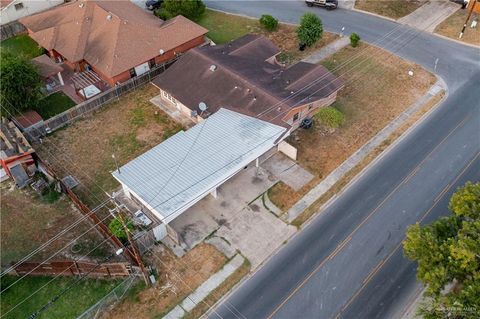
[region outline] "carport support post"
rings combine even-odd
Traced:
[[[65,84],[63,78],[60,71],[59,73],[58,71],[58,75],[57,73],[59,81],[62,86],[66,85]]]
[[[255,165],[258,169],[259,166],[259,158],[256,158]]]
[[[217,197],[217,188],[214,188],[210,193],[216,200]]]

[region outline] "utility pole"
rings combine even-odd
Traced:
[[[469,0],[472,1],[472,4],[469,10],[469,12],[462,29],[460,34],[459,35],[460,40],[462,38],[471,16],[473,12],[476,5],[477,0]],[[476,12],[478,12],[477,10]]]

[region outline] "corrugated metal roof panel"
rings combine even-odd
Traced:
[[[178,133],[120,168],[120,175],[116,170],[113,175],[153,210],[161,220],[168,223],[214,188],[229,178],[239,170],[274,146],[277,139],[285,132],[285,128],[222,108],[206,120],[199,123],[187,131]]]

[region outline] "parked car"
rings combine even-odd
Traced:
[[[147,0],[145,4],[147,9],[152,11],[160,8],[163,1],[164,0]]]
[[[305,3],[310,7],[314,6],[319,6],[324,7],[328,10],[332,10],[337,8],[338,6],[338,0],[305,0]]]

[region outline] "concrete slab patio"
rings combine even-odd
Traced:
[[[279,152],[274,155],[264,162],[261,167],[263,167],[274,175],[278,179],[282,181],[296,191],[300,190],[300,189],[314,178],[314,176],[299,165],[294,161],[289,158],[283,154]]]

